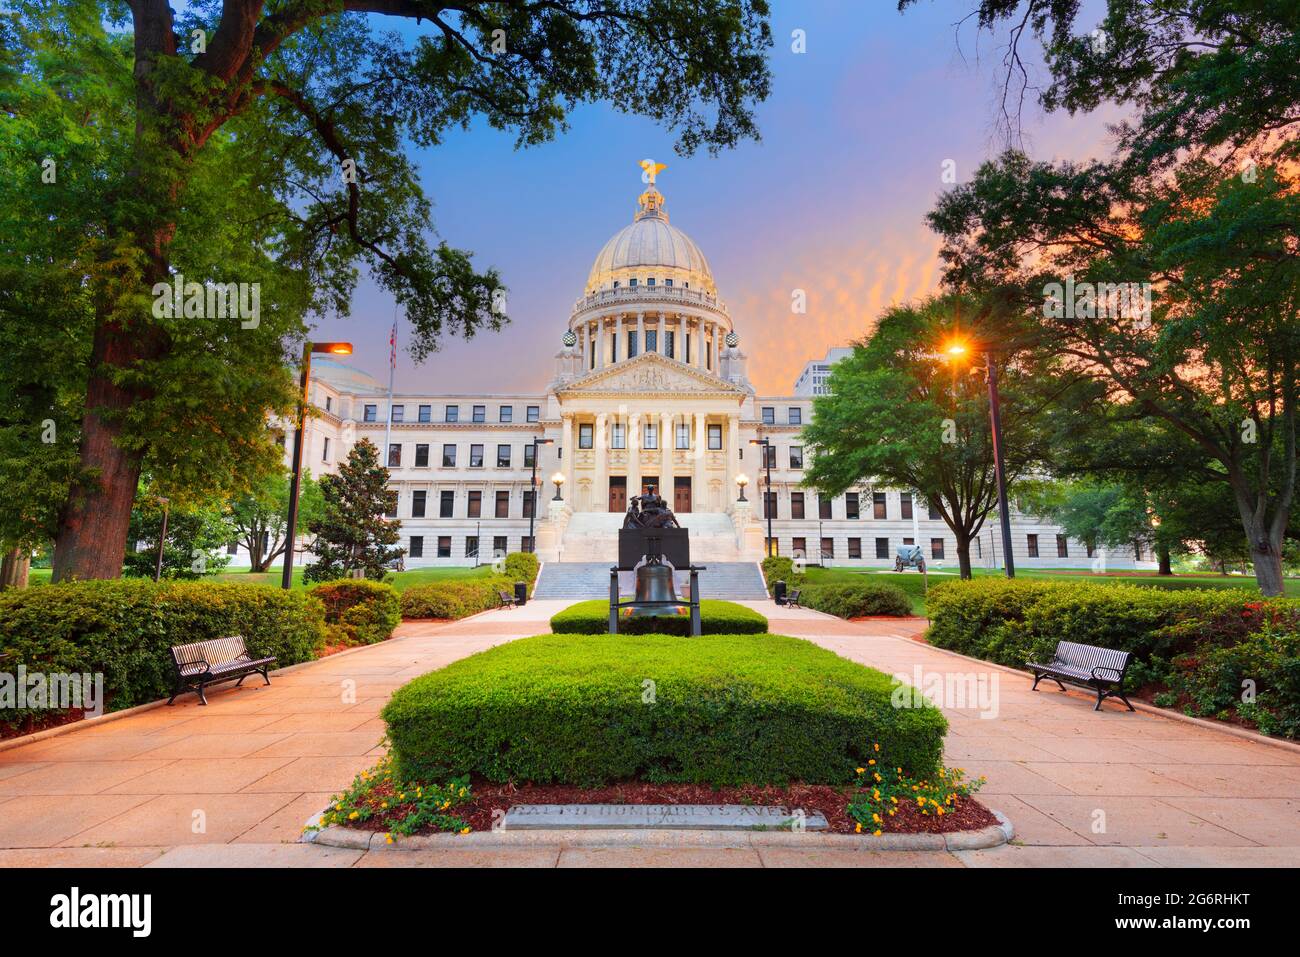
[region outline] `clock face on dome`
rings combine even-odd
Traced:
[[[725,340],[726,345],[733,348],[737,346],[739,342],[739,337],[734,331],[727,333]]]
[[[575,345],[577,341],[577,335],[571,330],[567,330],[563,336],[562,341],[564,346],[571,347]]]

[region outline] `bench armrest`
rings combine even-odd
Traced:
[[[1101,678],[1098,674],[1099,671],[1107,671],[1112,673],[1118,677],[1116,678],[1122,678],[1123,674],[1121,670],[1106,666],[1099,666],[1092,669],[1092,674],[1094,678]]]

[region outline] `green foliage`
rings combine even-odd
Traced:
[[[103,673],[107,710],[118,710],[169,696],[175,676],[168,650],[170,646],[240,634],[255,657],[274,655],[280,667],[315,658],[323,644],[325,611],[319,601],[304,594],[259,586],[197,582],[155,582],[128,580],[69,583],[0,592],[0,649],[12,656],[3,662],[8,672],[23,664],[29,672]],[[13,727],[36,714],[5,711],[0,723]]]
[[[878,835],[890,829],[890,821],[903,803],[918,805],[922,816],[943,817],[983,787],[987,780],[982,777],[968,781],[964,769],[940,767],[934,775],[922,778],[908,774],[876,745],[866,766],[857,768],[857,790],[847,809],[848,815],[859,823],[857,829]]]
[[[795,573],[793,559],[787,556],[769,555],[762,560],[761,567],[770,593],[775,582],[780,580],[790,584],[795,581],[797,577]]]
[[[395,844],[398,838],[425,829],[441,832],[467,833],[470,825],[451,811],[470,800],[470,785],[467,778],[454,779],[443,785],[403,782],[395,776],[391,757],[385,756],[374,769],[359,773],[346,791],[332,796],[328,807],[315,830],[330,826],[364,827],[373,821],[386,827],[385,839],[388,844]]]
[[[418,678],[397,691],[383,711],[399,776],[409,780],[442,780],[461,775],[483,775],[487,780],[590,785],[630,779],[727,785],[801,782],[847,784],[878,742],[908,773],[926,777],[938,771],[947,723],[940,711],[921,701],[913,707],[895,707],[891,699],[895,685],[889,676],[849,661],[811,643],[780,635],[705,636],[688,641],[665,635],[594,636],[542,635],[507,643]]]
[[[457,619],[498,607],[500,603],[499,591],[513,594],[514,579],[503,576],[442,580],[407,588],[401,595],[401,614],[404,619]]]
[[[504,573],[506,577],[514,581],[523,581],[531,586],[535,582],[540,568],[540,562],[535,554],[528,552],[516,552],[507,554],[504,560]]]
[[[769,628],[767,618],[758,612],[733,602],[705,599],[700,601],[701,611],[701,626],[703,634],[753,634],[766,632]],[[550,621],[552,632],[568,634],[608,634],[609,601],[597,599],[578,603],[556,614]],[[684,636],[690,633],[690,615],[623,618],[619,624],[619,634],[662,634]]]
[[[1300,738],[1300,632],[1293,623],[1289,631],[1275,631],[1269,626],[1246,635],[1240,641],[1230,645],[1202,644],[1174,661],[1174,673],[1169,682],[1173,696],[1186,703],[1187,710],[1194,715],[1234,717],[1254,725],[1263,733],[1293,738]]]
[[[231,500],[229,519],[235,537],[249,552],[252,572],[264,571],[283,554],[285,544],[291,483],[290,474],[282,472],[270,476],[249,491]],[[320,485],[305,468],[300,479],[297,522],[299,530],[306,529],[323,517],[324,503]]]
[[[231,529],[221,508],[217,504],[194,504],[167,509],[167,534],[163,549],[162,577],[196,579],[205,574],[219,571],[231,561],[224,549],[230,538]],[[133,577],[153,577],[157,568],[158,539],[162,531],[163,505],[151,497],[141,496],[132,512],[130,541],[139,547],[128,551],[124,563],[124,574]]]
[[[351,646],[372,644],[388,639],[401,619],[399,595],[393,585],[361,579],[344,579],[312,586],[307,592],[321,601],[325,609],[325,620],[331,634],[330,643]]]
[[[907,594],[894,584],[883,582],[862,581],[856,582],[819,585],[803,585],[799,604],[842,618],[851,618],[871,616],[912,616],[912,603]]]
[[[400,539],[400,522],[383,517],[394,505],[396,492],[388,487],[389,471],[379,463],[378,450],[367,438],[353,445],[337,474],[324,476],[320,483],[323,502],[321,517],[307,527],[318,536],[310,548],[318,559],[304,570],[304,581],[312,582],[348,577],[355,570],[361,570],[367,578],[381,582],[390,563],[406,554],[404,549],[391,547]]]

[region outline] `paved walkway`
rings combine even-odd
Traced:
[[[1018,833],[1017,845],[981,852],[911,854],[746,846],[701,848],[592,847],[456,848],[438,852],[352,851],[293,844],[304,821],[378,756],[383,726],[377,715],[392,690],[417,675],[510,639],[545,631],[547,619],[568,602],[536,601],[521,609],[499,611],[447,625],[404,623],[393,641],[305,665],[274,677],[273,686],[217,690],[206,709],[189,700],[0,752],[0,866],[35,865],[370,866],[472,864],[518,866],[664,865],[1178,866],[1198,864],[1232,866],[1300,866],[1300,753],[1109,704],[1098,714],[1084,695],[1030,690],[1028,680],[908,640],[924,623],[892,620],[847,623],[812,611],[777,609],[771,602],[746,602],[772,617],[772,631],[806,637],[846,657],[912,679],[919,666],[923,686],[941,674],[949,687],[947,760],[990,779],[983,799],[1012,818]]]

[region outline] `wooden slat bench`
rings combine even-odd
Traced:
[[[174,646],[170,650],[176,673],[176,683],[168,705],[173,704],[176,697],[187,690],[196,691],[203,705],[207,705],[205,690],[206,686],[238,678],[237,686],[250,674],[260,673],[269,686],[269,669],[276,661],[275,656],[254,659],[247,650],[243,636],[235,636]]]
[[[801,594],[801,589],[795,589],[788,592],[784,603],[789,607],[796,608],[801,608],[800,600]]]
[[[504,590],[499,590],[498,593],[501,605],[501,607],[517,607],[519,603],[517,598],[509,592]]]
[[[1132,656],[1130,652],[1059,640],[1051,661],[1047,663],[1028,662],[1027,666],[1035,676],[1032,690],[1036,690],[1039,682],[1044,678],[1053,679],[1064,692],[1063,681],[1095,691],[1097,695],[1096,712],[1107,697],[1119,697],[1131,712],[1135,710],[1122,691],[1123,680]]]

